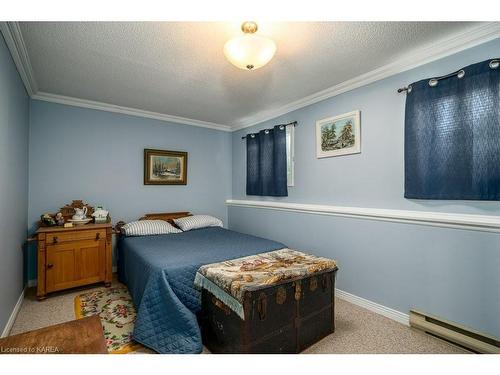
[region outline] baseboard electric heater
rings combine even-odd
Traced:
[[[410,326],[424,331],[430,334],[478,353],[500,354],[500,340],[457,324],[416,310],[410,310]]]

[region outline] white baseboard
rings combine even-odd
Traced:
[[[6,324],[2,333],[1,338],[6,337],[9,335],[16,318],[20,310],[24,300],[25,290],[24,288],[23,290],[9,318],[9,319]]]
[[[372,301],[363,298],[338,289],[336,289],[336,297],[344,300],[388,318],[405,325],[409,326],[409,315],[390,308]],[[20,308],[20,301],[23,302],[21,296],[19,301],[14,310],[11,316],[14,320],[12,320],[11,325],[12,325],[14,321],[17,314],[17,310]],[[33,287],[37,285],[37,279],[33,280],[28,280],[28,287]],[[115,265],[113,268],[113,273],[117,273],[117,268]],[[24,290],[22,296],[24,298]]]
[[[363,298],[338,289],[336,289],[336,297],[386,317],[409,327],[409,315],[390,308],[385,306]],[[8,336],[23,302],[25,290],[23,290],[4,329],[1,337],[5,337]],[[36,286],[37,280],[28,280],[28,287]],[[116,272],[116,267],[113,267],[113,272]]]
[[[338,289],[336,289],[336,297],[337,297],[351,303],[359,306],[383,316],[405,325],[409,327],[409,315],[371,301]]]

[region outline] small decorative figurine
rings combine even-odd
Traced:
[[[56,221],[58,226],[63,226],[65,222],[64,218],[61,212],[58,212],[55,216],[55,221]]]

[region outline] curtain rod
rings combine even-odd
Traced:
[[[432,78],[428,81],[429,86],[433,87],[437,86],[439,81],[448,78],[455,76],[457,76],[457,78],[462,79],[465,75],[465,69],[461,69],[457,71],[440,77]],[[500,64],[500,60],[498,59],[494,59],[489,62],[489,67],[492,69],[496,69],[498,68]],[[406,91],[407,93],[411,92],[412,89],[412,85],[408,85],[397,89],[397,92],[400,93]]]
[[[294,128],[298,123],[297,121],[293,121],[293,122],[282,124],[274,125],[277,126],[292,126],[293,124]],[[246,137],[247,136],[243,136],[242,138],[241,136],[241,139],[245,139]],[[265,130],[272,130],[270,129],[262,129]]]
[[[464,77],[466,72],[462,69],[455,72],[439,77],[435,78],[431,78],[428,82],[429,86],[433,87],[437,86],[439,81],[448,78],[456,76],[460,79]],[[413,86],[409,85],[398,89],[397,92],[400,93],[404,91],[408,92],[407,93],[411,92]]]

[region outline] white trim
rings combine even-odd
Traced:
[[[25,289],[23,289],[23,290],[7,322],[2,333],[1,338],[6,337],[9,335],[13,325],[24,301]]]
[[[336,289],[335,292],[336,297],[361,307],[405,325],[409,327],[409,315],[377,303],[371,301],[338,289]]]
[[[387,209],[360,207],[352,207],[310,204],[303,204],[283,202],[267,201],[241,200],[231,200],[226,200],[226,205],[230,206],[255,208],[277,210],[321,215],[327,215],[363,219],[404,223],[460,229],[500,233],[500,216],[486,215],[479,215],[452,213]]]
[[[354,295],[336,288],[335,293],[336,297],[386,317],[402,324],[409,326],[409,315],[403,313],[385,306],[360,297]],[[24,299],[25,290],[23,290],[4,329],[1,337],[5,337],[9,335],[11,329],[20,310]],[[36,286],[36,280],[30,280],[28,284],[33,282]],[[113,267],[113,272],[116,272],[116,267]]]
[[[32,96],[38,90],[30,59],[26,48],[18,22],[0,22],[0,28],[15,64],[18,71],[27,91],[29,96]]]
[[[30,97],[34,99],[74,106],[130,115],[140,117],[201,127],[225,131],[232,131],[231,127],[227,125],[187,118],[116,105],[95,101],[54,94],[39,91],[27,49],[23,39],[20,27],[18,22],[0,22],[0,28],[20,76]]]
[[[433,43],[427,46],[411,52],[396,61],[348,80],[285,105],[257,113],[257,114],[240,119],[233,127],[233,131],[235,131],[259,124],[304,107],[366,85],[414,68],[487,42],[500,37],[500,22],[487,22],[487,23]],[[408,84],[408,82],[401,82],[402,86]]]
[[[232,126],[164,114],[88,100],[42,92],[38,92],[38,88],[25,44],[22,37],[18,22],[0,22],[0,28],[28,93],[34,99],[41,100],[75,106],[131,115],[136,116],[226,131],[237,131],[260,123],[315,103],[380,80],[456,53],[500,37],[500,22],[486,22],[474,28],[467,30],[414,51],[391,63],[290,103],[243,118],[238,121]]]
[[[207,128],[224,131],[232,131],[231,126],[220,124],[170,115],[133,108],[121,106],[95,101],[54,94],[43,92],[38,92],[32,95],[33,99],[79,107],[87,108],[104,111],[118,113],[163,121],[189,125]]]

